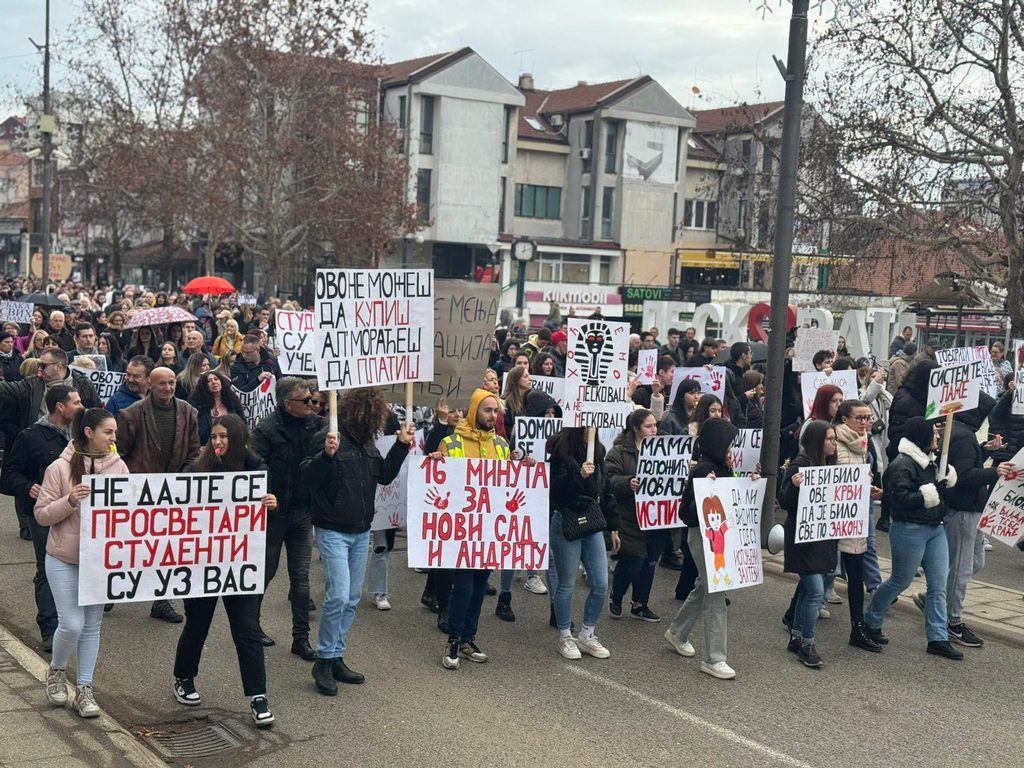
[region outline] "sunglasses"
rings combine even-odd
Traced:
[[[292,398],[288,401],[294,402],[298,402],[303,403],[307,405],[310,405],[314,403],[313,397],[308,397],[304,398]]]

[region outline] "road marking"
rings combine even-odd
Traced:
[[[567,670],[625,695],[635,698],[672,716],[709,731],[719,737],[771,759],[779,763],[797,768],[815,768],[809,764],[731,730],[615,681],[594,673],[575,665],[564,665]]]

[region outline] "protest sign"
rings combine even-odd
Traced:
[[[1011,414],[1017,416],[1024,415],[1024,367],[1018,367],[1014,372],[1014,377],[1015,387],[1012,398],[1011,409]]]
[[[1015,370],[1024,367],[1024,339],[1012,339],[1011,344],[1012,353],[1011,358],[1011,362]]]
[[[732,463],[733,470],[740,475],[750,475],[757,471],[759,466],[763,433],[761,429],[740,429],[731,449]]]
[[[430,341],[434,338],[434,289],[433,270],[396,270],[318,269],[316,273],[314,359],[319,386],[323,391],[434,380],[434,356]]]
[[[640,486],[635,493],[635,507],[638,524],[642,531],[685,526],[679,518],[679,509],[690,467],[694,438],[688,435],[648,437],[642,441],[635,475]]]
[[[238,293],[236,296],[236,303],[240,306],[253,306],[257,304],[257,298],[255,295]]]
[[[800,487],[795,532],[795,542],[802,543],[831,539],[866,537],[871,506],[870,489],[870,468],[868,464],[842,465],[806,467],[800,470],[803,477]]]
[[[433,408],[440,397],[446,398],[451,406],[467,408],[472,393],[481,383],[481,376],[488,363],[497,315],[501,285],[459,280],[435,280],[435,291],[432,332],[425,338],[433,340],[433,376],[413,384],[414,404]],[[392,396],[404,399],[404,386],[392,388]]]
[[[653,383],[656,375],[657,367],[658,350],[653,349],[649,350],[638,350],[638,358],[636,368],[637,377],[640,385],[649,385]]]
[[[564,408],[564,379],[557,377],[536,376],[532,374],[530,375],[532,389],[543,392],[553,398],[560,408]]]
[[[30,325],[32,320],[32,315],[35,307],[33,303],[3,300],[0,303],[0,321],[5,322],[14,322],[26,325]]]
[[[1024,448],[1010,460],[1017,469],[1012,473],[999,479],[994,486],[984,508],[978,530],[1009,546],[1014,546],[1024,534]]]
[[[316,370],[313,359],[314,336],[314,312],[302,312],[278,309],[275,313],[276,341],[280,351],[278,360],[283,374],[307,377],[316,377]]]
[[[799,328],[797,334],[794,346],[793,370],[797,372],[805,372],[814,371],[813,358],[816,353],[822,350],[828,350],[835,356],[841,331],[821,328]]]
[[[959,411],[976,409],[979,402],[983,369],[981,361],[976,361],[945,366],[933,369],[929,375],[928,400],[925,411],[925,418],[950,416]]]
[[[668,403],[666,403],[666,411],[674,403],[677,390],[680,383],[685,380],[694,380],[699,382],[702,393],[713,394],[724,402],[725,396],[725,385],[726,369],[722,367],[675,367]]]
[[[562,428],[562,419],[558,418],[536,417],[515,417],[512,447],[519,452],[522,458],[529,456],[539,461],[546,461],[547,457],[545,449],[546,441]]]
[[[409,513],[408,530],[408,566],[414,568],[544,570],[548,564],[549,522],[549,466],[542,462],[530,466],[520,461],[448,458],[436,460],[425,457],[410,468],[408,486]]]
[[[586,319],[568,318],[568,346],[565,375],[565,403],[563,407],[563,418],[566,426],[581,427],[616,427],[622,430],[632,407],[626,392],[627,387],[628,341],[630,327],[628,323]]]
[[[240,400],[243,407],[247,427],[251,431],[267,416],[273,412],[276,407],[276,382],[272,377],[262,380],[257,387],[248,392],[232,387],[234,392]]]
[[[801,375],[801,383],[804,417],[809,418],[817,392],[820,387],[829,384],[837,386],[842,390],[844,399],[857,399],[859,395],[856,373],[854,370],[842,370],[828,374],[824,372],[808,372]]]
[[[80,362],[80,358],[91,361],[95,369],[95,370],[106,371],[108,368],[106,356],[101,354],[69,354],[69,359],[75,362]],[[78,366],[82,368],[86,366]]]
[[[387,486],[377,485],[375,496],[375,512],[370,529],[375,531],[402,528],[406,526],[407,510],[407,491],[409,467],[415,463],[414,457],[424,455],[424,432],[417,431],[408,456],[395,480]],[[382,456],[386,456],[398,438],[394,435],[386,435],[378,438],[374,443]]]
[[[754,586],[764,582],[760,535],[761,512],[767,483],[766,479],[752,480],[745,478],[722,478],[714,479],[700,478],[693,481],[695,503],[701,532],[706,548],[704,553],[705,571],[703,577],[710,593]]]
[[[87,378],[94,387],[101,402],[105,405],[108,399],[124,384],[126,373],[120,372],[92,369],[71,365],[70,370],[78,373]]]
[[[81,481],[90,488],[90,494],[81,504],[80,534],[79,605],[240,594],[263,593],[267,512],[260,500],[269,491],[266,471],[210,474],[166,474],[90,475]]]
[[[948,349],[940,349],[936,351],[936,360],[942,366],[966,363],[980,363],[980,388],[990,396],[997,399],[999,395],[998,374],[992,361],[990,351],[986,345],[979,346]]]

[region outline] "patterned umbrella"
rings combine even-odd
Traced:
[[[195,316],[178,306],[164,306],[164,307],[140,309],[126,322],[124,329],[132,329],[140,327],[162,325],[173,323],[198,320]]]
[[[236,289],[231,283],[222,278],[214,276],[204,276],[193,279],[182,288],[183,293],[196,295],[213,294],[219,295],[224,294],[235,293]]]

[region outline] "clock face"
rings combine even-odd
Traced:
[[[515,259],[523,261],[528,261],[533,257],[534,247],[532,243],[528,241],[518,241],[513,244],[512,254]]]

